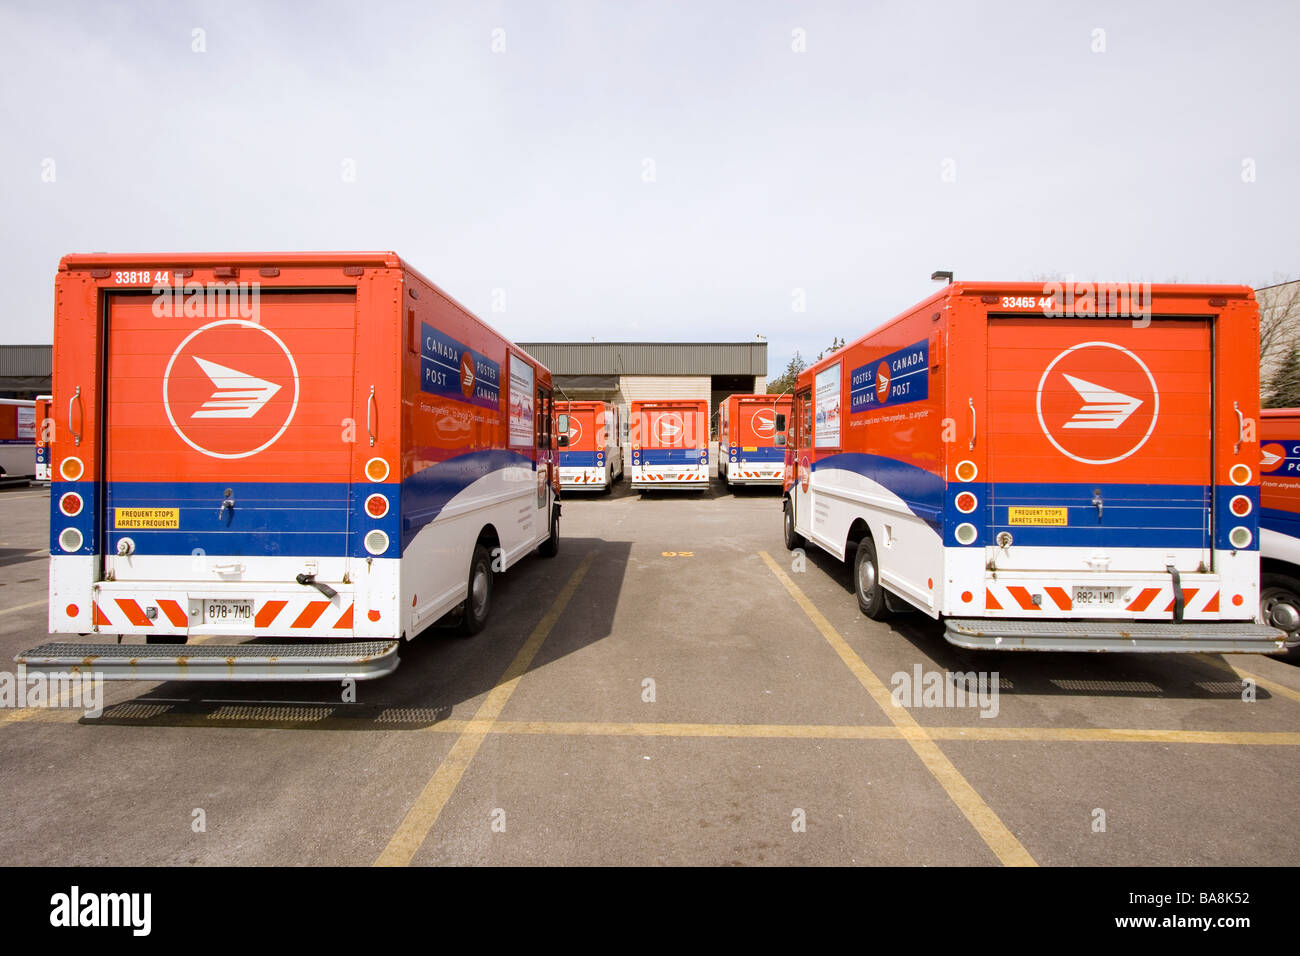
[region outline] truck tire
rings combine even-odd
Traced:
[[[806,543],[805,539],[795,531],[794,518],[790,498],[784,500],[783,512],[784,538],[787,549],[792,551],[803,547]]]
[[[558,554],[559,546],[559,511],[553,508],[551,513],[549,537],[538,548],[538,555],[544,558],[554,557]]]
[[[868,536],[859,541],[855,555],[853,574],[854,589],[860,609],[864,615],[874,620],[883,620],[889,616],[885,601],[885,590],[880,581],[878,560],[873,539]]]
[[[603,494],[608,495],[612,493],[613,489],[613,484],[614,478],[612,465],[608,465],[606,469],[606,482],[602,492]]]
[[[489,550],[481,543],[477,543],[470,562],[467,596],[461,618],[460,631],[462,636],[469,637],[479,633],[486,624],[490,614],[493,585],[492,559]]]
[[[1274,605],[1281,603],[1288,603],[1300,610],[1300,581],[1286,575],[1265,571],[1260,578],[1260,620],[1266,624],[1271,623],[1271,612]],[[1292,662],[1300,663],[1300,647],[1294,647],[1274,655]]]

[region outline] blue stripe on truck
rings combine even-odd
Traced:
[[[434,464],[399,484],[275,482],[190,482],[111,482],[108,487],[106,552],[114,554],[121,538],[131,537],[137,554],[187,556],[199,553],[230,556],[311,556],[398,557],[422,527],[435,520],[449,501],[476,481],[504,468],[518,468],[531,494],[536,490],[536,470],[532,459],[520,453],[496,449],[468,453]],[[94,482],[60,482],[52,486],[51,552],[63,555],[57,535],[70,525],[82,531],[86,543],[78,553],[94,554]],[[114,508],[175,508],[178,512],[177,529],[114,529]],[[60,495],[76,489],[87,505],[76,519],[64,518],[56,508]],[[383,518],[373,518],[365,509],[366,499],[377,492],[389,499],[389,510]],[[382,530],[388,537],[388,549],[375,555],[365,549],[364,538],[372,530]],[[236,508],[221,513],[225,487],[231,487]]]
[[[728,455],[736,457],[738,463],[757,463],[772,464],[784,462],[785,452],[785,447],[760,447],[748,450],[740,446],[733,446]]]
[[[402,484],[402,504],[401,547],[403,552],[420,529],[434,520],[450,500],[474,482],[496,471],[509,468],[526,470],[529,488],[536,492],[536,468],[532,459],[520,453],[501,449],[492,449],[466,453],[435,464],[405,479]]]
[[[707,458],[707,450],[693,449],[640,449],[639,454],[639,460],[633,463],[651,467],[670,464],[700,464],[702,458]]]
[[[823,458],[813,463],[812,470],[835,469],[853,472],[878,483],[899,497],[910,512],[931,526],[936,533],[940,533],[945,484],[943,478],[924,469],[889,457],[858,453],[840,453]]]

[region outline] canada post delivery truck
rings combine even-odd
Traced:
[[[633,489],[642,491],[660,489],[702,491],[709,486],[709,417],[708,402],[704,400],[666,400],[638,400],[631,403],[629,419],[632,451],[631,484]]]
[[[1287,632],[1289,656],[1292,660],[1300,659],[1300,408],[1266,409],[1261,412],[1261,482],[1260,535],[1261,572],[1260,619]]]
[[[586,490],[610,492],[614,482],[623,476],[620,406],[602,401],[558,401],[556,406],[559,447],[559,481],[562,490]]]
[[[779,418],[783,424],[788,422],[793,399],[790,395],[739,394],[730,396],[719,404],[719,474],[728,486],[747,485],[780,487],[783,481],[786,435],[775,427]]]
[[[1150,651],[1275,651],[1286,635],[1256,622],[1259,598],[1258,318],[1253,293],[1246,287],[1192,285],[1118,286],[956,283],[810,367],[798,378],[786,464],[785,537],[790,549],[809,541],[851,563],[858,604],[873,619],[910,607],[946,621],[946,639],[969,648]]]
[[[19,656],[29,670],[90,669],[111,679],[334,679],[376,677],[396,667],[398,641],[453,613],[466,634],[483,628],[492,604],[493,578],[535,551],[555,555],[560,531],[550,373],[390,252],[359,253],[72,255],[61,260],[56,281],[50,552],[49,627],[52,634],[144,637],[146,644],[50,643]],[[236,643],[177,646],[199,636],[235,636]],[[270,645],[250,638],[311,639]]]

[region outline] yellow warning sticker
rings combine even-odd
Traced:
[[[1066,526],[1067,522],[1068,509],[1064,507],[1008,507],[1008,524],[1013,525]]]
[[[118,530],[134,529],[139,530],[164,529],[179,529],[179,508],[114,508],[114,528]]]

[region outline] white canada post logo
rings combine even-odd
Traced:
[[[1070,375],[1064,375],[1067,380],[1084,402],[1082,407],[1062,428],[1117,429],[1144,401]]]
[[[1154,431],[1159,414],[1160,396],[1154,376],[1139,355],[1113,342],[1095,341],[1077,344],[1059,353],[1048,365],[1039,382],[1036,397],[1037,418],[1045,436],[1056,449],[1074,461],[1102,466],[1125,460],[1144,446]]]
[[[659,442],[665,445],[673,445],[682,434],[684,428],[682,418],[676,413],[669,413],[658,418],[655,424],[655,432]]]
[[[775,431],[775,412],[771,409],[760,409],[753,414],[751,422],[752,427],[756,435],[766,438],[771,437]]]
[[[200,409],[192,414],[191,418],[253,418],[279,390],[281,386],[196,356],[194,360],[216,387],[211,399],[203,404]]]
[[[264,325],[241,319],[223,319],[202,326],[187,335],[172,353],[163,376],[163,401],[168,420],[179,437],[193,449],[214,458],[233,459],[249,457],[271,446],[286,431],[297,409],[300,385],[296,362],[284,342]]]

